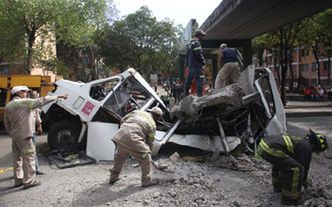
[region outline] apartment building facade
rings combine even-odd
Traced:
[[[33,62],[30,74],[27,74],[24,67],[23,58],[24,54],[22,54],[22,58],[20,58],[15,61],[9,61],[5,59],[0,57],[0,75],[3,76],[7,76],[20,74],[29,75],[33,75],[50,76],[52,82],[56,81],[58,78],[56,73],[46,67],[40,65]],[[45,61],[49,59],[55,59],[56,57],[56,43],[54,34],[50,32],[50,33],[47,34],[47,38],[41,38],[41,36],[37,36],[35,42],[34,49],[39,48],[37,49],[41,51],[40,53],[40,57],[39,58]]]
[[[304,88],[312,86],[320,85],[324,88],[328,89],[332,87],[331,80],[332,69],[331,60],[332,58],[327,56],[327,49],[323,47],[319,47],[317,52],[318,64],[316,59],[312,48],[307,48],[303,46],[300,46],[293,49],[292,53],[292,57],[291,64],[289,64],[287,73],[286,78],[286,87],[288,88],[290,84],[294,84],[293,85],[294,90],[301,90]],[[263,66],[269,67],[273,71],[276,78],[277,83],[281,84],[280,83],[281,72],[279,63],[269,50],[265,50],[263,54]],[[255,56],[253,59],[253,63],[258,66],[258,60]]]

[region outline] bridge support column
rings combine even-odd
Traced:
[[[243,63],[245,69],[248,65],[252,64],[252,57],[253,53],[252,50],[251,39],[248,39],[243,41],[244,44],[242,45],[243,51]]]

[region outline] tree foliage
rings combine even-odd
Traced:
[[[179,29],[173,26],[173,22],[167,20],[159,21],[155,18],[147,7],[142,7],[134,13],[130,14],[123,19],[115,22],[107,27],[104,31],[100,31],[98,38],[102,56],[103,56],[106,64],[123,70],[129,67],[133,67],[146,75],[157,72],[164,71],[170,71],[174,69],[174,62],[177,55],[178,37]]]
[[[320,56],[325,56],[328,58],[327,79],[328,77],[327,83],[331,86],[331,72],[330,59],[332,55],[332,9],[327,9],[327,10],[316,15],[311,18],[309,23],[306,28],[300,33],[299,44],[301,44],[311,48],[315,57],[317,66],[317,71],[318,83],[319,85],[321,81],[320,76],[320,67],[319,60]],[[321,53],[320,48],[325,47],[325,53]]]
[[[322,39],[325,47],[326,55],[328,59],[328,65],[327,72],[328,70],[327,77],[327,84],[330,86],[332,86],[331,79],[331,65],[332,47],[332,9],[329,9],[319,14],[318,13],[317,20],[319,26],[320,24],[323,30],[319,30],[322,31]]]
[[[93,44],[93,36],[99,24],[105,20],[106,3],[102,0],[4,0],[0,2],[0,34],[0,49],[0,56],[17,61],[16,57],[21,57],[23,50],[24,58],[24,63],[26,72],[30,72],[32,63],[35,57],[41,57],[33,54],[44,53],[39,50],[46,47],[35,47],[37,38],[51,40],[56,35],[57,39],[65,42],[68,44],[78,46],[84,46]]]
[[[298,21],[281,27],[273,31],[268,33],[261,37],[256,40],[256,45],[260,42],[260,48],[262,48],[265,41],[265,47],[271,50],[275,57],[276,65],[280,71],[280,83],[281,98],[284,104],[286,104],[285,88],[286,82],[287,72],[289,68],[289,63],[291,63],[292,52],[292,48],[293,48],[297,45],[298,37],[299,32],[304,29],[308,22],[308,19],[303,19]],[[278,76],[279,75],[279,71],[277,71]],[[292,74],[292,69],[291,72]]]
[[[291,59],[292,49],[299,46],[304,46],[312,48],[317,64],[317,69],[318,83],[320,83],[320,71],[319,56],[323,55],[327,56],[329,62],[332,55],[332,9],[329,9],[314,16],[302,19],[285,26],[279,28],[279,29],[263,35],[254,39],[253,44],[256,54],[262,54],[264,49],[268,49],[272,53],[275,64],[276,62],[275,68],[281,71],[276,73],[281,76],[280,80],[281,86],[281,97],[284,103],[286,102],[285,97],[285,91],[286,75],[292,61]],[[319,50],[321,46],[325,47],[326,54],[320,54]],[[331,68],[328,68],[328,83],[331,83],[330,72]],[[294,81],[294,76],[291,69],[290,72],[292,78],[291,83]],[[330,66],[330,61],[328,65]]]

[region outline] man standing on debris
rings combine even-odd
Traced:
[[[158,184],[160,180],[156,178],[152,179],[151,177],[152,173],[151,166],[151,151],[153,147],[153,143],[156,131],[156,123],[163,114],[163,111],[158,107],[153,107],[152,109],[148,109],[147,112],[139,110],[135,110],[123,117],[120,124],[120,128],[116,134],[112,139],[116,145],[116,151],[113,168],[111,172],[109,184],[114,184],[119,178],[120,173],[125,162],[129,155],[135,158],[139,163],[141,167],[142,179],[142,187],[146,187]]]
[[[203,51],[200,43],[206,35],[206,33],[205,32],[201,30],[197,30],[194,37],[191,41],[187,48],[186,61],[185,65],[189,68],[189,73],[184,85],[184,90],[185,96],[189,95],[189,89],[191,86],[193,79],[196,81],[197,95],[198,96],[202,96],[203,86],[204,75],[203,71],[203,67],[205,64],[205,59],[203,55]]]
[[[35,155],[35,147],[32,140],[33,134],[33,126],[35,123],[33,117],[33,113],[37,108],[57,99],[62,98],[66,99],[68,95],[48,96],[42,98],[36,99],[27,98],[27,94],[30,89],[25,86],[14,86],[11,91],[12,96],[12,100],[6,105],[4,115],[4,122],[5,128],[8,134],[12,139],[12,146],[14,161],[14,175],[15,187],[23,186],[24,189],[36,186],[42,184],[36,180]]]
[[[224,43],[220,45],[220,56],[222,68],[221,69],[218,73],[215,82],[215,89],[221,88],[227,85],[239,82],[240,75],[241,71],[240,67],[242,67],[242,57],[240,53],[237,49],[233,48],[228,48],[226,44],[225,45]]]
[[[307,178],[313,151],[314,152],[319,153],[325,151],[328,147],[327,138],[323,135],[314,132],[311,130],[304,138],[300,138],[288,135],[266,137],[261,139],[256,153],[265,160],[272,164],[272,183],[274,192],[281,192],[282,205],[298,205],[304,202],[301,196],[301,189],[303,185],[306,189],[308,186],[308,182]]]

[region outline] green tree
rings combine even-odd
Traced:
[[[24,37],[25,33],[24,28],[20,27],[20,23],[16,21],[12,21],[12,19],[16,19],[20,15],[16,12],[10,11],[4,1],[1,1],[0,4],[0,57],[5,59],[11,62],[14,60],[18,61],[17,60],[24,55],[23,49],[25,45]]]
[[[318,31],[322,28],[321,27],[317,21],[317,16],[314,16],[309,19],[308,23],[305,27],[299,34],[298,40],[298,45],[305,46],[306,50],[307,49],[311,48],[317,64],[317,73],[318,83],[319,85],[321,81],[320,78],[320,66],[319,61],[320,51],[320,45],[322,42],[322,38],[320,34],[322,32]]]
[[[106,3],[105,0],[4,0],[0,2],[0,31],[5,31],[0,33],[2,41],[0,43],[2,48],[1,55],[5,57],[13,57],[13,54],[20,50],[24,50],[24,66],[27,73],[31,72],[32,60],[36,57],[41,57],[33,54],[39,54],[37,50],[44,47],[35,47],[37,37],[41,37],[41,39],[48,39],[55,35],[57,39],[71,45],[79,46],[92,44],[93,36],[99,24],[105,20]],[[9,27],[9,30],[4,30]]]
[[[276,56],[275,62],[277,60],[280,67],[281,75],[280,84],[281,98],[284,105],[286,104],[286,92],[285,94],[286,77],[291,60],[292,48],[297,45],[299,32],[304,29],[310,19],[304,19],[281,27],[273,31],[268,33],[265,38],[266,40],[266,47],[275,52]],[[292,71],[291,69],[292,83],[294,80],[294,75],[292,75]]]
[[[330,61],[332,53],[332,15],[332,9],[329,9],[312,17],[304,19],[282,27],[277,30],[258,37],[253,40],[256,53],[262,52],[263,49],[268,49],[272,52],[275,62],[278,62],[278,65],[275,65],[275,68],[281,67],[281,74],[282,78],[277,80],[281,80],[281,96],[284,103],[285,101],[285,96],[284,87],[286,75],[289,67],[291,68],[293,48],[297,46],[306,46],[307,48],[311,48],[317,64],[317,71],[318,83],[321,84],[319,58],[324,55],[328,57],[328,67],[327,74],[328,78],[327,83],[331,85],[331,70]],[[294,80],[294,75],[292,70],[290,70],[290,88],[291,90]],[[325,47],[325,53],[321,53],[320,48]],[[297,77],[299,78],[298,82],[300,82],[301,77]]]
[[[278,44],[279,40],[278,40],[277,36],[273,35],[269,33],[267,33],[253,39],[253,49],[254,53],[258,55],[260,65],[268,66],[268,62],[266,53],[264,57],[264,52],[267,53],[271,53],[272,55],[274,66],[275,74],[277,74],[277,79],[279,85],[281,83],[280,68],[278,63],[279,61],[279,55],[278,57],[279,52],[280,51],[275,48],[278,48]]]
[[[319,14],[318,15],[317,20],[319,25],[321,25],[323,30],[322,37],[325,48],[327,59],[328,57],[328,66],[327,71],[328,69],[327,78],[327,85],[332,86],[331,79],[331,66],[332,46],[332,9],[329,9]]]
[[[321,84],[320,72],[320,68],[319,57],[324,56],[328,58],[327,79],[327,84],[331,86],[331,64],[332,32],[332,9],[329,9],[316,15],[311,18],[309,23],[306,28],[301,34],[300,42],[304,45],[311,47],[316,61],[317,67],[318,84]],[[323,53],[321,52],[321,48],[325,49]]]
[[[145,75],[162,71],[170,71],[174,69],[175,57],[176,59],[177,53],[179,28],[173,26],[173,22],[167,20],[159,21],[155,18],[147,7],[141,7],[138,11],[125,17],[123,20],[115,21],[114,24],[108,26],[104,32],[100,32],[99,37],[100,41],[98,43],[106,64],[123,70],[129,67],[133,67]]]

